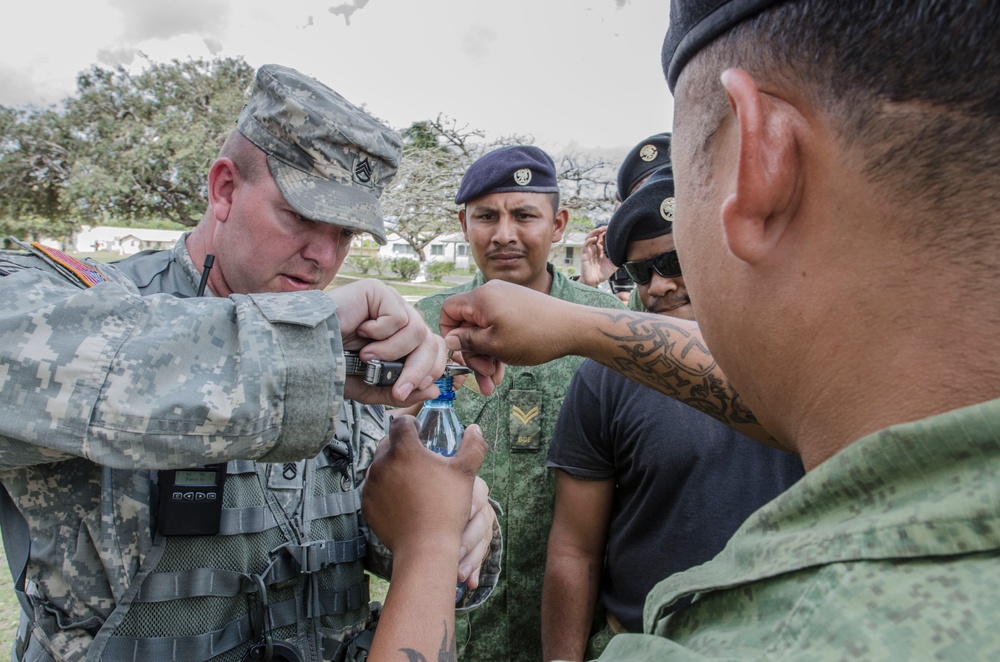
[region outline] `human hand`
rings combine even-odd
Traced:
[[[496,514],[488,499],[489,489],[485,481],[477,476],[474,484],[471,514],[462,536],[458,576],[458,582],[466,582],[469,588],[474,589],[479,586],[480,571],[483,563],[489,553],[494,531]]]
[[[607,280],[615,273],[616,267],[605,254],[605,237],[607,229],[606,225],[595,228],[589,232],[583,243],[581,257],[581,276],[579,282],[594,287]]]
[[[493,384],[499,384],[503,374],[503,364],[522,365],[537,365],[572,353],[572,342],[575,331],[574,317],[581,307],[529,289],[500,280],[493,280],[468,292],[453,295],[444,301],[441,312],[440,329],[449,350],[461,350],[466,364],[478,374],[489,377]]]
[[[424,448],[419,440],[417,420],[409,415],[392,419],[389,435],[379,443],[363,489],[362,502],[363,515],[374,533],[397,557],[402,554],[451,554],[457,565],[475,564],[476,557],[481,562],[486,553],[477,550],[485,537],[487,550],[492,534],[492,522],[484,511],[493,509],[484,503],[485,496],[475,477],[487,451],[479,426],[470,425],[455,456],[446,457]],[[488,524],[489,534],[481,531]],[[465,554],[460,553],[463,546],[468,550]]]
[[[397,381],[390,387],[377,387],[365,384],[361,377],[348,377],[345,383],[345,397],[367,403],[378,403],[402,406],[434,398],[439,393],[433,383],[443,373],[447,355],[442,339],[433,333],[416,310],[404,301],[397,291],[374,279],[364,279],[328,291],[327,295],[338,304],[337,314],[344,349],[359,349],[362,360],[367,362],[372,360],[395,361],[405,357],[404,366]]]

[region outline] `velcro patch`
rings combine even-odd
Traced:
[[[76,276],[79,281],[88,287],[92,287],[97,284],[108,280],[96,269],[59,250],[49,247],[43,245],[38,242],[32,242],[31,247],[43,253],[51,260]]]

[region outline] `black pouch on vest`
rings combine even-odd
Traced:
[[[512,451],[539,451],[541,447],[541,429],[542,397],[541,391],[531,388],[535,386],[534,377],[530,374],[522,374],[514,383],[509,393],[510,410],[509,417],[510,446]],[[518,388],[519,383],[530,388]]]

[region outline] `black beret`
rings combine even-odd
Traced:
[[[662,50],[662,64],[669,88],[673,92],[681,71],[690,59],[700,50],[717,37],[753,15],[782,0],[671,0],[669,24]]]
[[[605,235],[605,249],[608,257],[614,265],[621,266],[626,261],[627,247],[629,242],[657,237],[672,232],[674,187],[673,172],[668,168],[661,168],[653,173],[636,191],[625,200],[612,216]]]
[[[506,146],[485,154],[469,167],[462,180],[454,202],[460,205],[492,193],[514,192],[559,193],[554,162],[550,156],[538,147],[530,146]]]
[[[623,161],[618,171],[617,178],[617,198],[621,201],[628,197],[631,191],[639,181],[654,171],[664,166],[671,166],[670,154],[671,136],[669,132],[655,134],[647,138],[633,147]]]

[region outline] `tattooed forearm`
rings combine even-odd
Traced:
[[[456,642],[453,636],[449,644],[447,629],[447,625],[445,625],[440,649],[437,658],[438,662],[454,662],[457,658],[457,651]],[[407,656],[408,662],[427,662],[426,656],[418,651],[408,648],[404,648],[399,650]]]
[[[747,426],[760,426],[733,386],[725,378],[697,330],[669,317],[601,311],[621,329],[619,333],[603,332],[606,336],[617,342],[623,356],[609,357],[600,361],[629,379],[664,393],[738,429]]]

